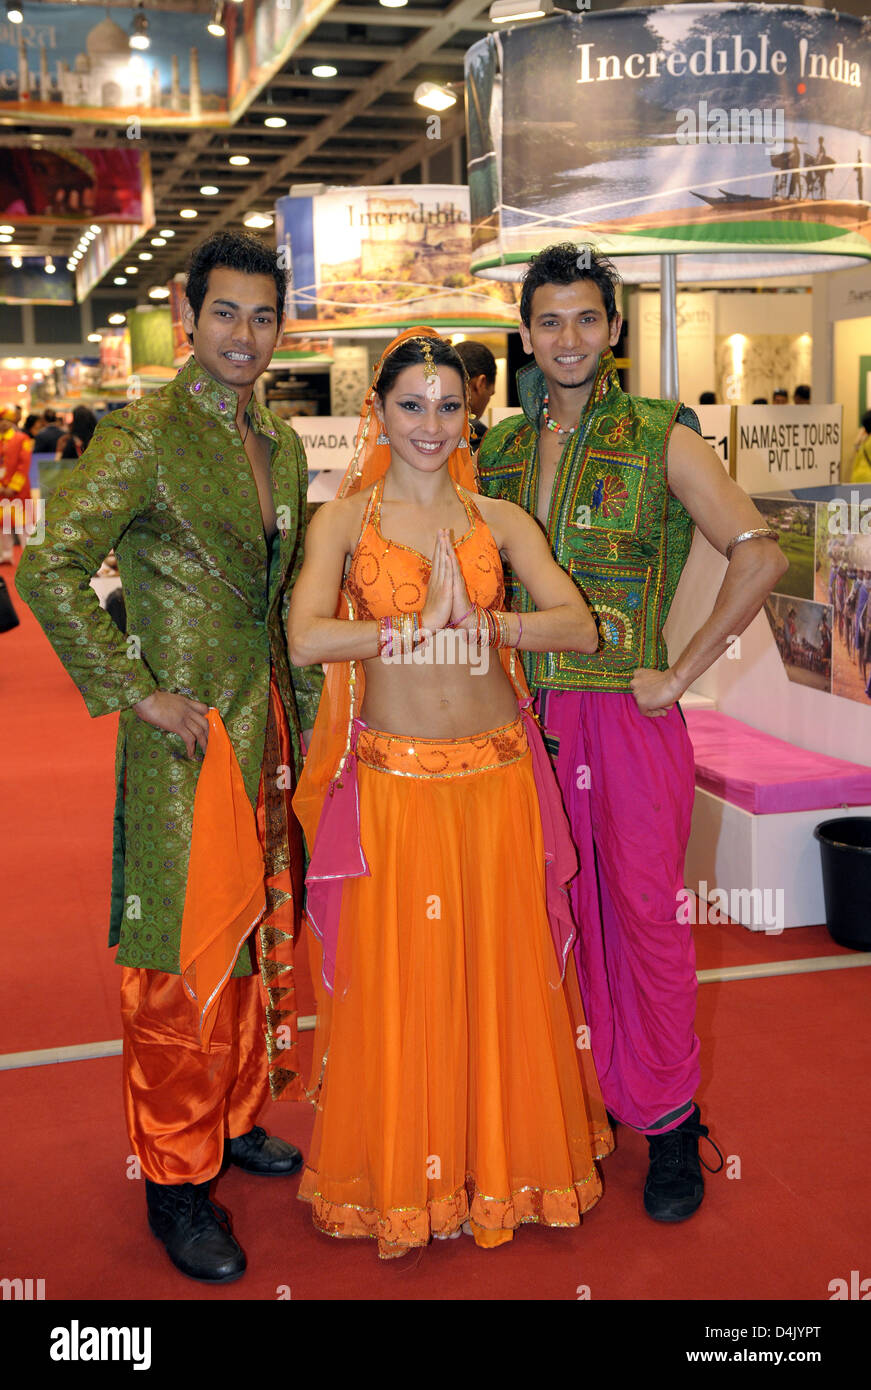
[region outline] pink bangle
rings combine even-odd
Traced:
[[[448,624],[448,628],[458,628],[475,610],[475,605],[473,604],[465,615],[460,619],[454,622]]]
[[[522,619],[520,613],[518,613],[518,622],[519,626],[517,642],[515,643],[515,647],[519,647],[519,643],[522,636]]]

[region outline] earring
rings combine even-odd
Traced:
[[[383,426],[382,427],[381,431],[377,437],[376,442],[377,445],[386,445],[390,443],[389,438],[385,432]]]
[[[460,440],[457,448],[464,449],[469,447],[468,441],[462,436]]]

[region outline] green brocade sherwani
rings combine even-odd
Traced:
[[[118,944],[117,963],[178,974],[194,797],[202,755],[188,759],[181,738],[143,723],[131,708],[159,688],[217,707],[232,742],[252,806],[256,808],[266,732],[270,671],[274,671],[291,732],[294,756],[299,759],[299,731],[313,725],[322,682],[321,669],[291,667],[285,643],[289,595],[302,562],[306,516],[307,466],[301,442],[289,425],[251,399],[251,429],[272,439],[272,489],[279,530],[270,550],[265,537],[257,487],[235,423],[237,395],[217,382],[192,357],[171,384],[101,419],[87,451],[48,505],[44,544],[26,547],[16,577],[17,589],[33,610],[93,716],[120,709],[110,945]],[[126,638],[101,607],[88,583],[111,548],[117,555],[127,611]],[[252,974],[251,952],[242,950],[233,974]]]

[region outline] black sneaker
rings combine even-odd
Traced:
[[[701,1171],[702,1164],[710,1172],[718,1172],[723,1166],[723,1156],[709,1136],[708,1128],[701,1124],[699,1107],[695,1106],[683,1123],[662,1135],[648,1135],[650,1166],[644,1190],[644,1207],[650,1217],[662,1222],[680,1222],[692,1216],[704,1199],[704,1182]],[[720,1162],[718,1168],[712,1168],[699,1158],[698,1146],[700,1137],[707,1139],[719,1156]]]
[[[190,1278],[209,1283],[226,1283],[239,1278],[245,1270],[247,1262],[244,1253],[230,1232],[228,1213],[209,1200],[209,1183],[198,1184],[162,1185],[146,1180],[146,1195],[149,1225],[153,1233],[164,1243],[170,1259],[179,1270]]]

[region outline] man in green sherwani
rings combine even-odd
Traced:
[[[146,1180],[149,1222],[178,1268],[193,1278],[220,1283],[241,1275],[246,1262],[222,1211],[209,1201],[209,1185],[227,1157],[252,1173],[291,1174],[302,1164],[299,1151],[253,1124],[269,1091],[296,1094],[291,1050],[279,1054],[264,1045],[259,969],[263,970],[267,1022],[287,1021],[279,1049],[294,1037],[293,982],[288,958],[303,885],[300,829],[287,808],[301,764],[303,732],[313,725],[322,679],[320,668],[293,668],[285,644],[289,596],[303,557],[308,467],[296,432],[253,398],[253,385],[269,364],[282,327],[286,279],[275,252],[247,234],[218,233],[198,247],[191,258],[183,316],[194,354],[171,384],[104,417],[80,462],[49,503],[44,543],[26,547],[16,581],[94,716],[120,709],[110,945],[117,945],[122,974],[125,1109],[131,1141]],[[261,915],[221,985],[209,1044],[200,1033],[199,1011],[182,984],[180,960],[195,794],[209,734],[209,708],[217,709],[239,766],[263,853],[267,923]],[[126,601],[127,633],[122,635],[101,607],[88,583],[111,548],[117,556]]]

